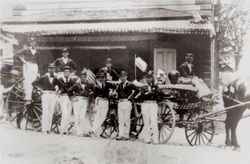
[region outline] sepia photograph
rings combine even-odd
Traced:
[[[250,1],[246,0],[0,0],[0,164],[237,164],[250,164],[250,75]]]

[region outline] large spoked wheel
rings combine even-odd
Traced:
[[[23,88],[22,83],[24,79],[21,79],[14,85],[12,89],[9,93],[6,100],[7,108],[8,118],[12,125],[17,128],[27,130],[31,130],[40,131],[41,129],[41,117],[42,113],[41,100],[41,91],[37,89],[34,89],[32,95],[32,100],[25,100],[25,93]]]
[[[158,138],[159,140],[159,144],[163,144],[168,142],[172,135],[174,131],[175,125],[175,112],[171,106],[168,102],[161,102],[159,103],[158,104],[158,124],[159,134]]]
[[[214,135],[214,122],[211,120],[203,119],[194,121],[194,116],[198,116],[196,115],[201,114],[209,113],[205,110],[200,110],[199,112],[195,112],[189,116],[187,120],[189,123],[186,125],[185,130],[185,135],[188,142],[190,146],[201,145],[205,145],[209,144],[212,140]]]
[[[104,138],[114,138],[118,136],[118,117],[116,112],[115,109],[113,109],[108,113],[107,117],[102,125],[102,132],[100,136]]]

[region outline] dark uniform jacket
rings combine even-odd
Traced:
[[[36,49],[36,53],[33,55],[30,49],[31,48],[26,48],[28,49],[25,49],[17,53],[14,57],[14,62],[15,62],[14,66],[15,66],[19,67],[18,66],[22,67],[23,64],[21,60],[19,59],[22,58],[27,62],[34,63],[34,64],[38,64],[38,68],[39,73],[41,69],[40,63],[39,65],[38,63],[40,62],[38,61],[42,59],[39,59],[39,54],[41,53],[37,50]],[[18,67],[17,70],[19,70]]]
[[[161,92],[156,84],[150,84],[150,85],[142,87],[141,90],[141,99],[143,100],[158,101],[159,101],[162,96],[163,96],[162,92]]]
[[[89,95],[93,92],[94,88],[93,85],[87,82],[85,83],[79,83],[75,82],[71,88],[71,90],[70,90],[74,96],[78,96],[89,97]]]
[[[31,84],[34,86],[38,86],[42,88],[44,90],[51,91],[55,91],[55,86],[60,84],[59,83],[59,82],[57,78],[53,76],[53,79],[52,84],[49,79],[49,75],[45,75],[36,80]]]
[[[107,81],[108,80],[115,81],[117,81],[119,78],[118,74],[113,68],[109,69],[107,67],[103,67],[98,71],[102,71],[101,70],[105,72],[107,76]],[[110,76],[112,79],[109,79],[108,77]]]
[[[131,82],[127,81],[124,83],[120,83],[118,86],[117,93],[118,91],[118,99],[126,99],[131,97],[132,99],[132,96],[136,95],[139,91],[139,89]]]
[[[179,69],[181,76],[185,77],[192,76],[196,75],[195,74],[195,68],[193,64],[191,64],[191,72],[189,69],[187,62],[183,63],[180,67],[180,71]]]
[[[109,98],[109,92],[112,87],[113,89],[113,86],[111,84],[107,83],[105,83],[105,85],[101,87],[97,85],[94,89],[94,95],[95,99],[97,97],[105,98]]]
[[[75,84],[75,81],[72,79],[68,77],[68,81],[65,82],[64,79],[64,77],[62,77],[58,79],[59,83],[59,89],[61,90],[61,94],[66,94],[70,95],[70,91],[71,87]]]
[[[65,66],[69,66],[71,70],[71,71],[75,71],[76,69],[76,65],[73,61],[72,59],[68,58],[68,62],[65,64],[62,57],[61,58],[57,58],[53,63],[56,67],[58,72],[60,72],[64,71]]]

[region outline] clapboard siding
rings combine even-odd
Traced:
[[[181,17],[186,12],[188,16],[191,13],[197,12],[204,16],[204,15],[211,16],[212,4],[211,0],[164,0],[158,1],[148,0],[140,1],[136,0],[116,1],[112,0],[102,1],[101,0],[95,1],[74,1],[72,2],[68,1],[58,2],[58,0],[51,3],[46,1],[39,0],[35,2],[27,2],[25,1],[21,3],[16,4],[13,9],[14,16],[23,16],[39,14],[46,12],[52,12],[56,10],[101,10],[123,9],[130,8],[128,9],[140,8],[159,8],[168,10],[172,10],[182,12]]]

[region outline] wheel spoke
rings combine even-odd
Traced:
[[[202,132],[201,133],[209,142],[210,139]]]
[[[202,132],[200,136],[201,137],[203,144],[207,144],[206,143],[204,140]]]
[[[198,133],[195,133],[190,141],[192,144],[192,142],[197,134]]]
[[[42,113],[42,110],[36,106],[34,106],[36,109]]]
[[[189,137],[197,131],[195,130],[189,134],[188,133],[188,137]]]
[[[34,112],[38,119],[40,123],[40,125],[42,121],[41,121],[40,117],[34,109],[31,110]]]
[[[198,134],[197,132],[195,139],[195,144],[193,145],[196,145],[197,144]]]
[[[24,101],[18,101],[12,100],[8,100],[8,102],[13,103],[23,104],[27,102]]]
[[[13,91],[10,92],[13,93],[18,97],[22,99],[24,101],[26,100],[20,95]]]

